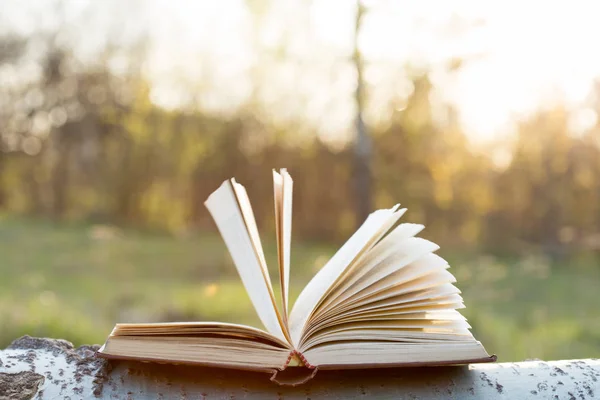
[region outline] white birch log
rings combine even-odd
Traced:
[[[0,350],[0,399],[272,399],[309,399],[331,398],[360,399],[375,398],[398,399],[585,399],[600,398],[600,360],[595,359],[484,364],[452,367],[408,368],[344,371],[320,371],[312,381],[297,387],[281,387],[271,382],[267,374],[242,372],[230,370],[131,362],[108,362],[93,355],[98,346],[85,346],[75,349],[70,343],[63,340],[32,338],[27,336],[17,340],[5,350]]]

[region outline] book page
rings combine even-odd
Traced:
[[[469,334],[470,325],[465,320],[455,319],[430,319],[423,315],[423,318],[417,319],[405,319],[383,320],[352,322],[342,324],[328,328],[322,331],[319,336],[341,332],[367,332],[372,331],[387,330],[391,332],[398,332],[404,329],[416,329],[448,331],[448,333],[459,334]]]
[[[290,316],[290,331],[293,343],[297,345],[300,341],[304,327],[311,314],[327,292],[348,267],[367,250],[372,247],[375,243],[385,232],[381,232],[384,227],[389,227],[390,219],[400,216],[395,216],[398,205],[390,209],[379,210],[372,213],[362,225],[315,276],[302,291],[295,303]]]
[[[362,365],[379,366],[410,364],[458,364],[474,362],[489,362],[496,359],[489,356],[481,344],[474,340],[438,340],[427,342],[416,343],[390,342],[345,342],[323,345],[305,352],[305,356],[310,362],[318,365],[321,370],[333,368],[337,369],[346,366],[360,367]]]
[[[362,277],[331,301],[328,306],[328,310],[332,310],[339,305],[356,296],[364,290],[379,291],[386,287],[401,284],[436,270],[449,268],[448,263],[442,258],[430,252],[436,250],[438,246],[432,242],[419,238],[411,238],[397,246],[398,252],[394,253],[386,260],[370,271],[368,275]],[[403,253],[403,250],[408,250],[410,254]]]
[[[386,308],[396,304],[411,302],[415,302],[429,299],[434,300],[455,295],[460,295],[461,291],[451,283],[447,283],[421,290],[415,290],[408,293],[397,296],[389,297],[386,299],[380,301],[370,302],[366,305],[362,304],[357,306],[362,310]]]
[[[143,361],[157,361],[163,363],[188,364],[194,364],[212,367],[223,367],[250,370],[272,370],[280,367],[286,363],[290,350],[286,348],[279,348],[263,342],[248,340],[244,338],[228,337],[179,336],[175,334],[171,336],[110,336],[98,355],[102,357],[118,359],[133,359]]]
[[[224,182],[215,192],[210,195],[205,204],[212,216],[227,247],[246,290],[261,321],[270,333],[281,340],[289,341],[282,328],[282,323],[276,305],[265,260],[253,215],[243,187],[232,179]]]
[[[464,308],[464,304],[460,295],[455,294],[445,297],[441,297],[437,299],[430,299],[400,303],[394,304],[390,306],[364,310],[363,309],[351,310],[342,314],[323,320],[311,325],[305,332],[304,336],[308,338],[316,332],[323,329],[348,322],[357,321],[363,321],[367,320],[372,321],[379,319],[392,319],[401,318],[405,315],[412,312],[418,312],[451,310],[455,311],[460,308]]]
[[[327,299],[319,306],[319,310],[326,310],[364,288],[382,279],[397,270],[402,268],[411,262],[439,248],[437,245],[424,239],[411,237],[397,243],[384,251],[379,251],[378,247],[389,237],[389,235],[369,252],[357,267],[357,272],[340,283],[334,292],[328,295]],[[402,223],[399,227],[406,225]]]
[[[193,336],[198,337],[203,335],[213,337],[217,336],[221,337],[244,338],[258,342],[270,342],[272,345],[284,348],[291,348],[289,343],[278,338],[267,332],[250,326],[221,322],[167,322],[163,323],[120,323],[116,325],[110,336]]]
[[[272,293],[272,288],[269,274],[263,250],[251,205],[246,191],[244,187],[235,181],[235,179],[231,179],[231,181],[240,211],[242,216],[248,233],[252,243],[252,246],[258,260],[260,268],[269,292]]]
[[[455,306],[462,307],[463,302],[451,303],[440,304],[434,303],[427,305],[414,306],[410,305],[404,305],[394,309],[383,310],[383,311],[378,310],[367,313],[356,313],[351,315],[336,317],[330,321],[326,321],[319,326],[309,329],[305,335],[306,339],[303,343],[309,342],[312,337],[321,337],[327,329],[338,327],[351,322],[359,322],[366,323],[373,327],[377,321],[403,320],[408,318],[412,314],[421,313],[423,318],[432,319],[440,319],[436,317],[445,313],[450,313],[459,318],[465,319],[455,308]]]
[[[411,237],[415,237],[424,227],[424,225],[408,223],[401,223],[389,233],[370,250],[356,267],[356,272],[343,281],[329,296],[330,299],[335,297],[352,285],[362,277],[370,273],[373,268],[378,267],[381,262],[386,261],[390,256],[390,254],[396,252],[397,245],[404,240]]]
[[[317,318],[311,319],[309,326],[305,327],[301,342],[304,342],[309,337],[327,326],[335,324],[346,315],[354,314],[368,308],[372,305],[376,305],[376,308],[396,309],[403,308],[401,304],[418,298],[425,299],[429,298],[433,299],[458,291],[452,284],[448,285],[448,282],[454,281],[453,276],[444,269],[440,270],[435,270],[424,276],[405,283],[399,282],[397,286],[393,286],[386,290],[381,291],[377,290],[369,290],[366,295],[361,296],[358,300],[349,299],[339,307],[333,309],[326,315],[322,315]]]
[[[274,196],[276,229],[280,282],[282,302],[282,312],[284,323],[287,327],[288,320],[289,294],[290,258],[291,238],[293,181],[286,169],[281,169],[280,174],[273,169]]]
[[[443,285],[447,283],[453,283],[457,281],[452,274],[444,269],[439,269],[428,274],[411,280],[406,280],[393,285],[393,282],[387,282],[388,277],[374,285],[360,292],[354,297],[347,300],[339,309],[342,310],[357,307],[360,305],[372,303],[382,300],[423,290]]]
[[[446,309],[437,311],[413,312],[398,316],[392,319],[356,320],[345,322],[323,329],[304,340],[300,347],[300,351],[305,351],[320,344],[329,343],[341,340],[355,341],[367,340],[378,341],[382,340],[393,341],[401,341],[404,333],[418,331],[443,334],[459,335],[465,340],[475,340],[469,330],[470,326],[462,315],[455,310]],[[422,338],[428,338],[423,334]]]
[[[464,308],[462,301],[453,301],[451,297],[438,302],[430,301],[417,304],[410,304],[400,305],[395,308],[390,308],[382,310],[376,310],[368,312],[360,312],[337,318],[333,321],[328,321],[324,328],[349,322],[366,321],[383,320],[403,318],[407,315],[413,313],[427,312],[430,317],[432,312],[448,312],[457,313],[462,316],[457,310],[457,308]]]

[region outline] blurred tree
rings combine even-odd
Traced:
[[[273,230],[273,205],[269,170],[274,167],[288,167],[295,179],[294,235],[317,240],[340,241],[347,238],[373,208],[388,207],[398,201],[409,210],[408,220],[427,224],[427,236],[444,245],[485,249],[496,253],[528,251],[535,247],[560,256],[579,250],[600,251],[600,126],[596,124],[583,132],[575,132],[571,123],[575,113],[561,105],[521,120],[514,138],[502,144],[505,162],[497,163],[498,146],[487,152],[474,151],[461,128],[456,109],[436,101],[430,70],[388,65],[391,91],[375,103],[376,91],[367,72],[379,62],[363,59],[357,40],[366,10],[358,1],[351,60],[335,54],[321,64],[309,65],[284,34],[271,46],[261,41],[273,2],[265,1],[251,4],[258,18],[253,45],[261,60],[252,65],[248,101],[226,112],[212,109],[202,100],[210,97],[210,73],[196,82],[179,84],[177,94],[188,101],[178,107],[162,108],[155,101],[152,85],[143,72],[148,59],[146,37],[127,42],[109,41],[99,44],[94,57],[83,60],[77,52],[78,38],[56,32],[40,31],[26,40],[9,35],[0,39],[0,68],[15,72],[32,63],[39,72],[15,81],[0,90],[0,205],[4,212],[44,215],[60,220],[72,218],[132,225],[177,233],[213,227],[202,202],[224,179],[234,176],[247,185],[261,230]],[[311,92],[302,92],[306,71],[325,81],[343,71],[356,73],[343,82],[348,91],[322,86],[321,92],[335,91],[343,96],[314,105]],[[355,104],[352,127],[324,129],[319,123],[330,117],[327,101]],[[594,87],[587,113],[600,115],[600,89]],[[299,92],[288,93],[285,85],[275,87],[274,78],[280,72]],[[342,138],[348,128],[354,134],[350,140],[330,141],[323,132]],[[313,112],[312,119],[288,113],[290,107]],[[463,59],[450,60],[448,70],[462,69]],[[367,110],[377,104],[379,119],[370,121]],[[395,90],[402,85],[413,90]],[[275,97],[276,90],[287,92]]]
[[[371,140],[363,119],[363,113],[365,97],[364,89],[363,74],[364,69],[362,56],[359,48],[358,41],[362,21],[366,10],[361,1],[357,0],[354,35],[354,49],[353,60],[356,72],[356,85],[355,96],[356,112],[355,123],[356,135],[354,147],[355,154],[354,167],[355,195],[355,200],[357,204],[356,219],[359,225],[363,222],[372,211],[371,196]]]
[[[6,154],[7,146],[6,142],[9,137],[6,127],[12,118],[12,107],[10,107],[10,94],[8,88],[6,88],[0,92],[0,208],[4,207],[6,200],[6,192],[5,183],[3,178],[4,166],[6,162]],[[24,38],[12,35],[2,35],[0,38],[0,69],[5,65],[13,64],[21,58],[26,48],[26,42]]]

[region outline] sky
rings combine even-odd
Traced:
[[[600,74],[600,52],[595,51],[594,38],[600,36],[600,25],[597,20],[600,3],[595,0],[512,1],[442,0],[363,0],[366,12],[359,36],[359,46],[367,63],[365,76],[371,91],[371,107],[367,112],[369,118],[378,118],[386,98],[411,94],[402,70],[406,64],[429,67],[436,88],[435,101],[455,104],[465,130],[473,142],[486,142],[509,133],[515,118],[562,101],[574,110],[573,127],[583,129],[596,123],[597,115],[586,106],[592,84]],[[102,37],[102,27],[114,20],[123,21],[120,40],[126,41],[127,33],[148,27],[152,45],[145,71],[153,82],[152,98],[156,103],[169,107],[182,103],[181,92],[189,93],[190,85],[197,86],[202,105],[219,109],[240,104],[252,93],[254,81],[266,82],[260,94],[267,105],[279,106],[278,115],[294,119],[294,111],[314,120],[326,132],[350,131],[354,111],[353,94],[355,75],[349,60],[353,43],[356,2],[346,0],[154,0],[111,3],[107,0],[105,18],[96,17],[97,37],[90,33],[83,50],[93,49],[94,40]],[[46,7],[49,2],[42,0],[0,0],[12,23],[26,31],[31,9]],[[66,0],[62,4],[72,20],[71,32],[77,34],[87,0]],[[449,61],[456,58],[465,60],[458,71],[448,71]],[[115,12],[126,18],[114,18]]]

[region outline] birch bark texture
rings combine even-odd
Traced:
[[[328,398],[361,399],[370,398],[417,399],[591,399],[600,397],[600,359],[549,361],[532,361],[447,367],[406,368],[339,371],[320,371],[312,381],[297,387],[281,387],[270,381],[268,374],[243,372],[231,370],[137,362],[110,362],[95,357],[94,353],[98,346],[84,346],[77,348],[65,340],[25,337],[15,340],[6,350],[0,350],[0,399],[201,399],[315,399]]]

